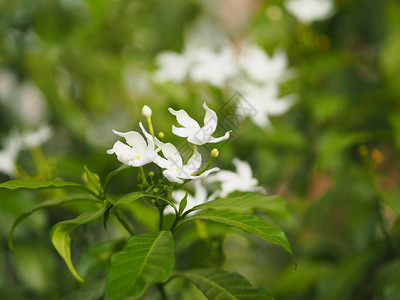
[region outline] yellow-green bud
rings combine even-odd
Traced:
[[[158,188],[154,188],[153,191],[155,193],[156,193],[160,190]]]
[[[159,132],[158,136],[159,136],[160,139],[163,139],[164,137],[164,133],[163,132]]]
[[[219,153],[218,149],[215,148],[211,150],[211,156],[215,158],[218,157]]]
[[[148,176],[153,177],[155,175],[153,171],[150,171],[148,174]]]

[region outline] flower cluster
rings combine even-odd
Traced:
[[[226,88],[234,92],[239,91],[244,98],[254,109],[258,113],[254,114],[245,111],[259,127],[267,127],[269,123],[268,115],[278,115],[286,112],[293,103],[292,96],[280,97],[279,92],[279,84],[289,79],[293,73],[288,67],[288,60],[284,51],[278,49],[271,58],[259,45],[243,43],[238,51],[230,44],[226,42],[217,50],[205,47],[194,47],[189,44],[185,48],[183,53],[165,52],[160,53],[156,60],[159,67],[155,74],[156,82],[163,82],[170,81],[180,83],[186,80],[206,83],[221,88]],[[238,111],[240,108],[240,103],[238,103]]]
[[[212,110],[204,102],[203,106],[205,110],[204,125],[202,127],[183,110],[176,111],[169,107],[170,113],[176,116],[177,121],[182,127],[172,126],[172,131],[175,135],[186,138],[188,142],[193,145],[193,152],[189,160],[185,163],[177,148],[172,143],[164,143],[154,136],[151,120],[152,110],[146,106],[143,108],[142,113],[146,118],[149,128],[150,133],[146,131],[142,123],[138,123],[144,136],[139,133],[134,131],[124,133],[116,131],[112,131],[117,135],[125,138],[126,144],[118,140],[111,149],[106,152],[109,154],[116,154],[118,160],[124,164],[135,167],[140,167],[150,163],[154,163],[163,169],[162,174],[171,182],[182,183],[186,180],[202,178],[213,172],[219,171],[219,168],[204,169],[200,170],[202,162],[202,157],[195,146],[207,144],[208,143],[216,143],[225,140],[229,138],[230,132],[226,132],[224,136],[216,138],[212,136],[217,128],[218,120],[216,113]],[[213,160],[217,155],[211,155]]]

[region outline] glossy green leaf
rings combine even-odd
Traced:
[[[187,200],[188,194],[187,191],[183,199],[180,201],[179,206],[179,214],[182,214],[185,209],[187,205]]]
[[[241,213],[243,213],[255,210],[263,210],[282,217],[289,217],[289,214],[287,210],[286,203],[280,196],[267,196],[262,194],[250,193],[247,193],[237,196],[223,198],[219,198],[212,201],[209,201],[194,207],[193,210],[205,209],[224,210],[229,210]]]
[[[29,180],[11,180],[0,184],[0,189],[17,190],[31,190],[46,189],[63,188],[67,188],[71,187],[76,188],[80,188],[87,189],[85,186],[77,183],[65,181],[49,181]]]
[[[58,205],[69,202],[78,201],[85,201],[98,202],[100,201],[94,198],[93,198],[89,195],[71,195],[59,198],[54,198],[48,199],[40,203],[35,206],[29,211],[19,216],[14,222],[10,231],[9,236],[8,243],[9,241],[9,246],[12,250],[13,247],[12,242],[13,234],[15,230],[19,223],[36,211],[42,209],[53,206]]]
[[[291,246],[284,232],[278,228],[271,225],[267,223],[258,217],[251,215],[244,215],[240,214],[230,211],[209,210],[200,212],[195,215],[186,218],[181,221],[181,224],[192,220],[199,219],[212,221],[224,224],[230,226],[239,228],[249,233],[256,235],[265,240],[272,243],[279,245],[286,251],[294,257],[293,250],[292,252]]]
[[[271,300],[273,299],[263,288],[253,288],[246,278],[236,273],[232,273],[224,270],[214,269],[193,269],[177,274],[183,277],[195,284],[205,295],[208,299],[229,300]]]
[[[132,236],[121,251],[112,255],[107,284],[107,291],[106,300],[112,300],[125,299],[129,297],[135,298],[140,297],[151,283],[159,283],[165,281],[170,275],[174,266],[174,243],[171,232],[167,231],[161,231],[159,232]]]
[[[78,280],[82,282],[85,280],[79,275],[74,266],[71,259],[71,240],[70,235],[71,231],[82,225],[99,218],[104,214],[108,207],[105,203],[104,203],[99,210],[81,214],[77,218],[61,222],[54,225],[52,229],[50,234],[53,245],[64,260],[68,268],[73,276]]]
[[[86,165],[85,164],[84,169],[85,173],[87,182],[89,189],[90,189],[97,194],[101,194],[102,192],[102,188],[99,179],[99,177],[88,169]]]

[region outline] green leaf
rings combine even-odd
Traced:
[[[159,232],[132,236],[121,251],[112,255],[110,269],[108,275],[106,300],[113,300],[124,299],[129,296],[135,298],[140,297],[146,290],[149,284],[164,282],[170,275],[174,266],[174,242],[171,232],[167,231],[161,231]]]
[[[208,299],[229,300],[250,300],[255,299],[264,300],[274,300],[264,289],[251,286],[247,279],[236,273],[232,273],[224,270],[214,269],[193,269],[187,271],[178,273],[178,275],[183,277],[195,284],[205,295]]]
[[[0,189],[17,190],[32,190],[45,189],[62,188],[66,188],[70,187],[87,189],[85,186],[77,183],[64,181],[49,181],[29,180],[11,180],[0,184]]]
[[[85,280],[81,277],[78,273],[74,267],[71,258],[71,240],[70,235],[71,231],[82,225],[101,217],[105,212],[108,208],[106,203],[104,203],[99,210],[85,213],[81,214],[77,218],[65,221],[60,222],[53,226],[50,234],[53,245],[57,251],[64,260],[68,268],[73,276],[78,280],[82,282]]]
[[[208,210],[200,212],[195,215],[186,218],[182,220],[180,224],[193,220],[197,219],[208,220],[224,224],[230,226],[239,228],[249,233],[256,235],[265,240],[272,243],[279,245],[286,251],[291,254],[294,259],[294,255],[292,251],[291,246],[286,236],[283,231],[267,223],[258,217],[251,215],[244,215],[229,211]]]
[[[10,249],[13,249],[12,241],[13,235],[14,232],[19,223],[36,211],[42,209],[64,203],[76,201],[85,201],[98,202],[100,201],[94,198],[93,197],[92,199],[90,195],[69,195],[71,196],[67,196],[59,198],[54,198],[48,199],[40,203],[35,206],[29,211],[19,216],[14,222],[10,231],[8,241]]]
[[[102,193],[102,188],[99,179],[98,175],[97,175],[93,173],[88,169],[86,165],[85,164],[84,169],[88,186],[89,190],[90,189],[98,195]]]
[[[286,203],[280,196],[267,196],[262,194],[250,193],[246,193],[238,196],[229,197],[225,198],[220,198],[195,206],[192,210],[206,209],[223,210],[227,210],[234,211],[240,213],[244,213],[255,210],[264,210],[276,215],[283,217],[288,217],[289,215],[287,210]]]
[[[179,214],[182,214],[187,205],[187,200],[188,194],[187,191],[183,199],[180,201],[179,206]]]

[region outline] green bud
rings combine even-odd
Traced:
[[[148,174],[148,176],[153,177],[155,175],[153,171],[150,171]]]
[[[153,191],[154,193],[158,193],[159,192],[159,188],[154,188]]]
[[[159,132],[158,136],[159,136],[160,139],[163,139],[164,137],[164,133],[163,132]]]
[[[219,153],[218,149],[215,148],[211,150],[211,156],[215,158],[218,157]]]

